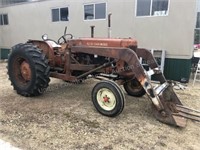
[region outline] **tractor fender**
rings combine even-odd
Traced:
[[[46,41],[34,40],[30,40],[26,43],[31,43],[35,45],[40,49],[41,49],[41,52],[44,53],[47,58],[49,62],[50,67],[51,66],[54,66],[55,65],[54,52],[52,45],[51,45],[47,42]]]

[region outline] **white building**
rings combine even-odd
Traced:
[[[199,27],[199,21],[197,24],[197,11],[200,11],[200,4],[199,0],[0,0],[0,48],[4,50],[11,47],[16,44],[25,42],[29,39],[41,39],[41,35],[45,33],[52,39],[58,39],[63,33],[65,25],[68,27],[68,32],[73,34],[76,37],[87,37],[91,35],[90,26],[95,26],[94,37],[107,37],[108,33],[108,14],[112,12],[111,21],[111,37],[116,38],[126,38],[131,37],[137,39],[139,47],[150,49],[166,50],[165,69],[165,76],[170,79],[179,80],[182,78],[188,78],[190,73],[191,59],[193,50],[194,38],[194,29]]]

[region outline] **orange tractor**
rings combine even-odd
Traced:
[[[18,94],[29,97],[30,96],[37,96],[43,93],[47,88],[50,81],[50,77],[56,78],[71,82],[79,81],[80,82],[88,78],[88,76],[96,78],[101,80],[94,87],[92,91],[92,101],[98,112],[106,116],[113,117],[119,115],[122,111],[124,107],[124,102],[125,98],[121,86],[122,84],[128,95],[139,97],[147,94],[152,103],[153,112],[156,118],[160,121],[169,124],[182,127],[186,126],[186,117],[200,122],[199,111],[190,109],[182,105],[179,99],[176,95],[171,85],[167,81],[163,75],[155,59],[149,50],[143,49],[137,47],[137,41],[133,39],[110,39],[84,38],[74,39],[71,34],[66,34],[66,28],[63,36],[62,36],[56,41],[48,39],[46,35],[43,35],[43,41],[37,40],[30,40],[23,44],[18,44],[13,46],[8,61],[8,75],[14,89]],[[146,61],[148,65],[147,69],[140,63],[139,58],[141,58]],[[151,75],[160,83],[156,86],[153,84],[150,79]]]

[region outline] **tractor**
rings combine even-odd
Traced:
[[[160,68],[151,52],[149,50],[142,48],[138,48],[137,40],[130,38],[80,38],[74,38],[72,34],[67,34],[67,28],[65,28],[64,34],[56,41],[48,38],[46,34],[42,36],[42,40],[29,40],[25,43],[21,43],[13,46],[8,59],[8,76],[15,91],[19,94],[28,97],[42,95],[48,87],[50,81],[50,77],[61,79],[67,82],[80,82],[87,79],[89,76],[100,80],[93,88],[91,95],[92,101],[97,111],[103,115],[110,117],[114,117],[118,115],[123,111],[125,98],[122,88],[122,85],[128,95],[136,97],[140,97],[147,94],[152,103],[153,113],[158,120],[164,123],[185,128],[186,124],[187,118],[200,121],[200,112],[183,106],[173,89],[172,85],[166,80]],[[151,80],[152,75],[158,83],[155,87]],[[141,64],[140,58],[146,61],[148,68]]]

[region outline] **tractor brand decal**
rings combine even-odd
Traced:
[[[89,46],[108,46],[108,43],[100,42],[87,42],[86,45]]]

